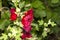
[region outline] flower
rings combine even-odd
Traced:
[[[22,20],[22,24],[25,26],[29,26],[31,23],[33,19],[34,18],[30,15],[25,15],[27,16],[24,16]]]
[[[26,31],[24,32],[30,32],[32,29],[32,27],[30,26],[26,27],[24,27],[22,28]]]
[[[15,8],[11,8],[10,10],[10,14],[11,12],[12,14],[16,12],[16,9]]]
[[[25,13],[25,16],[23,16],[22,21],[23,26],[25,26],[22,28],[26,31],[27,31],[31,30],[31,26],[30,26],[33,19],[33,10],[31,9],[29,10]]]
[[[25,13],[25,17],[24,15],[22,19],[22,23],[25,27],[26,23],[27,25],[31,24],[31,23],[33,19],[33,10],[31,9],[29,10]]]
[[[17,19],[17,15],[14,13],[10,15],[11,22],[12,21],[13,21]]]
[[[31,34],[26,32],[27,33],[23,33],[21,37],[22,39],[31,38],[33,36]]]
[[[32,29],[31,24],[33,20],[33,10],[31,9],[29,10],[25,13],[25,14],[22,19],[23,28],[25,32],[24,31],[22,36],[21,36],[23,40],[25,40],[27,38],[33,37],[32,36],[30,33],[30,32]]]
[[[33,14],[33,9],[29,9],[25,14],[26,15]]]
[[[16,10],[15,8],[11,8],[10,11],[11,15],[10,16],[11,21],[13,21],[17,19],[17,15],[16,12],[15,14]]]

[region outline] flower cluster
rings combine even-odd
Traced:
[[[21,37],[22,37],[22,40],[25,40],[27,38],[33,37],[32,36],[30,32],[32,29],[31,24],[33,20],[33,11],[34,10],[30,9],[28,11],[24,13],[25,15],[23,17],[21,23],[22,21],[23,27],[23,33]],[[17,19],[17,15],[16,12],[15,14],[16,10],[15,8],[11,8],[10,11],[11,15],[10,16],[11,21],[15,21]]]
[[[10,20],[13,21],[17,19],[17,15],[16,12],[15,14],[16,10],[15,8],[11,8],[10,11],[11,15],[10,16]]]
[[[33,36],[30,34],[31,28],[32,30],[31,23],[33,19],[33,10],[31,9],[29,10],[25,13],[25,17],[24,15],[22,19],[23,28],[25,32],[23,32],[22,39],[24,40],[25,38],[29,38]]]

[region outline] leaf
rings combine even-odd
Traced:
[[[10,21],[5,19],[6,20],[0,20],[0,29],[4,29],[5,27],[6,26],[10,24]]]
[[[57,25],[53,22],[51,22],[52,27],[53,27]]]
[[[60,1],[58,0],[51,0],[51,3],[58,3]]]
[[[45,30],[42,34],[43,37],[46,37],[47,36],[47,32]]]
[[[25,5],[25,1],[19,3],[19,8],[23,8]]]
[[[57,34],[59,31],[60,33],[60,28],[56,26],[57,27],[52,28],[52,31]]]
[[[40,17],[41,18],[46,17],[46,11],[42,10],[35,10],[34,16],[37,18]],[[37,17],[37,15],[38,15],[38,16]]]
[[[40,20],[38,21],[39,25],[43,25],[44,23],[44,21],[42,20]]]
[[[3,12],[1,14],[0,25],[0,29],[4,29],[5,27],[6,26],[10,24],[9,18],[10,16],[9,10],[5,11],[7,10],[3,10]]]
[[[53,21],[60,25],[60,15],[57,13],[53,13],[52,16],[51,20],[52,18],[52,22]]]
[[[37,0],[32,3],[32,7],[36,8],[45,9],[45,8],[42,2],[38,0]]]
[[[1,19],[9,19],[10,15],[9,11],[7,10],[8,11],[3,11],[1,14]]]
[[[43,26],[48,27],[48,24],[46,23],[43,24],[45,25]]]
[[[4,40],[2,39],[7,40],[8,36],[6,34],[2,34],[2,37],[1,35],[0,40]]]
[[[33,27],[37,30],[39,30],[38,24],[34,23],[30,24],[33,26],[35,26]]]
[[[47,8],[46,13],[47,19],[51,19],[52,15],[52,12],[48,9]]]

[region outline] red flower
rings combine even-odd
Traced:
[[[11,15],[10,16],[11,21],[13,21],[17,19],[17,14],[15,14],[16,10],[15,8],[11,8],[10,11]]]
[[[13,21],[17,19],[17,15],[14,13],[10,15],[11,22],[12,21]]]
[[[25,34],[24,32],[22,36],[21,36],[23,40],[27,38],[31,38],[33,36],[31,34],[26,32]]]

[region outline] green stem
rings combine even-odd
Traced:
[[[2,4],[2,0],[0,0],[0,20],[1,18],[1,12]]]
[[[16,1],[15,3],[14,1],[14,4],[17,10],[17,0]]]
[[[2,0],[0,0],[0,9],[2,6]]]
[[[14,4],[17,9],[17,0],[16,1]]]

